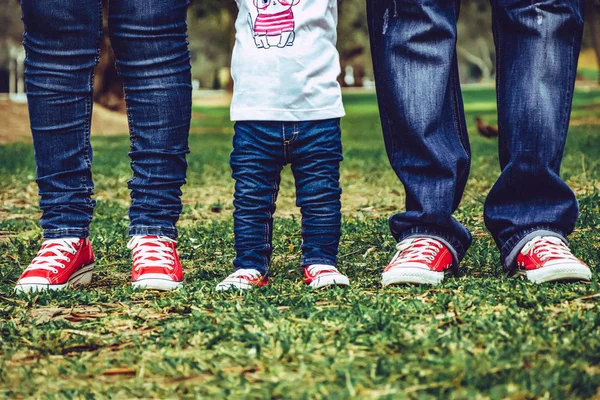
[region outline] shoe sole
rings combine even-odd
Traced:
[[[402,284],[424,284],[439,285],[450,272],[438,272],[420,268],[401,267],[390,271],[382,273],[382,284],[384,287]]]
[[[591,281],[592,273],[590,269],[578,263],[576,264],[561,264],[544,267],[535,270],[523,271],[518,271],[517,275],[526,276],[532,283],[540,283],[558,281],[577,281],[581,280],[586,281]]]
[[[216,291],[221,291],[238,290],[243,291],[252,289],[258,286],[254,285],[251,285],[244,281],[240,280],[241,281],[231,281],[223,282],[219,283],[216,287]]]
[[[151,278],[143,279],[143,278],[136,281],[132,282],[132,287],[147,290],[170,291],[177,289],[184,283],[181,281],[175,281],[168,279],[163,279]]]
[[[93,275],[94,264],[90,264],[83,267],[70,277],[67,283],[54,285],[46,284],[17,284],[14,291],[21,293],[25,293],[52,290],[62,290],[78,288],[87,286],[91,283]]]
[[[328,275],[324,275],[320,276],[311,282],[309,286],[314,289],[317,289],[334,286],[342,287],[345,286],[349,286],[350,283],[348,278],[339,274],[332,274]]]

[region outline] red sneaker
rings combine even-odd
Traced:
[[[528,242],[519,253],[516,261],[519,275],[524,275],[532,282],[537,283],[561,280],[581,280],[590,281],[592,274],[590,268],[572,254],[569,248],[560,238],[554,237],[543,237],[539,236]]]
[[[15,290],[19,292],[25,292],[45,290],[59,290],[87,285],[91,283],[94,264],[94,257],[91,245],[88,239],[72,238],[63,238],[61,239],[49,239],[44,241],[40,250],[29,266],[25,270],[17,282]]]
[[[315,264],[304,267],[304,273],[305,283],[311,287],[316,289],[331,286],[347,286],[350,284],[349,279],[338,271],[335,267],[330,265]]]
[[[132,285],[139,288],[168,291],[175,289],[183,283],[183,273],[181,263],[176,250],[176,241],[168,237],[156,236],[143,236],[140,235],[132,237],[127,246],[133,252]]]
[[[441,242],[433,238],[411,237],[397,244],[398,251],[390,263],[385,269],[382,275],[382,282],[383,286],[407,283],[436,285],[442,282],[445,276],[452,273],[453,258],[451,253],[447,247]]]
[[[231,274],[216,286],[216,291],[224,291],[232,289],[243,290],[247,290],[256,287],[264,286],[268,284],[268,277],[264,276],[258,271],[254,269],[240,269]]]

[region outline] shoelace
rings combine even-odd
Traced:
[[[553,237],[536,237],[525,245],[521,252],[524,255],[530,255],[536,254],[540,260],[544,260],[547,258],[565,258],[574,260],[578,260],[571,252],[569,248],[559,238]]]
[[[339,272],[336,268],[330,265],[316,264],[307,267],[307,269],[310,275],[315,276],[320,273],[326,271],[330,272],[332,271]]]
[[[174,250],[165,243],[176,243],[176,241],[170,238],[160,236],[151,238],[140,236],[134,236],[126,246],[133,251],[134,269],[136,271],[142,268],[151,267],[160,267],[172,270],[175,263],[175,259],[173,254]]]
[[[407,239],[397,244],[396,248],[398,251],[392,260],[390,264],[394,266],[400,264],[410,262],[423,262],[428,263],[435,260],[435,257],[444,246],[438,241],[434,239],[424,238],[419,238],[417,239]]]
[[[234,272],[227,277],[227,279],[241,278],[246,277],[246,278],[250,278],[250,280],[254,280],[259,278],[262,276],[260,272],[254,269],[241,269]]]
[[[31,264],[27,267],[25,271],[40,270],[48,270],[55,274],[58,273],[57,267],[63,269],[66,267],[60,262],[63,261],[70,262],[71,260],[65,253],[75,255],[77,251],[74,246],[81,240],[77,238],[67,238],[63,239],[50,239],[44,241],[40,250],[37,255],[33,260]]]

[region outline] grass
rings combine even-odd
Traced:
[[[386,160],[374,94],[346,95],[347,117],[343,120],[345,161],[342,167],[344,218],[340,268],[353,279],[350,289],[312,292],[304,287],[297,267],[300,259],[299,213],[294,206],[293,183],[289,169],[285,170],[275,228],[275,252],[271,286],[244,295],[215,293],[214,285],[229,272],[234,254],[231,215],[232,186],[228,164],[232,131],[225,108],[196,108],[191,140],[189,182],[185,189],[179,246],[187,277],[184,289],[168,294],[135,291],[129,286],[130,256],[126,247],[129,164],[127,136],[93,138],[98,204],[91,237],[98,259],[94,285],[89,290],[16,296],[10,292],[20,273],[34,255],[41,241],[32,151],[29,144],[0,145],[0,398],[162,398],[185,397],[222,398],[392,398],[515,398],[600,398],[600,298],[597,273],[600,263],[600,90],[578,89],[562,174],[581,200],[581,218],[571,241],[573,250],[595,270],[593,283],[534,284],[506,276],[501,270],[498,253],[482,222],[483,198],[499,174],[495,142],[475,135],[473,116],[481,114],[487,122],[495,123],[494,92],[490,89],[471,89],[464,92],[473,150],[473,169],[458,217],[473,231],[475,240],[457,276],[437,287],[413,286],[381,289],[380,273],[395,249],[387,228],[387,216],[403,208],[403,191]]]

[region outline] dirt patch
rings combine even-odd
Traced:
[[[570,126],[594,125],[600,125],[600,118],[594,117],[590,118],[577,119],[571,120]]]
[[[194,92],[193,101],[193,106],[212,107],[229,107],[231,103],[232,98],[232,94],[230,92],[219,90],[215,91],[198,91]]]
[[[0,98],[0,144],[16,142],[31,142],[31,137],[28,109],[27,104],[11,102],[5,95]],[[94,107],[91,130],[93,135],[110,135],[127,134],[129,130],[127,118],[125,114],[112,111],[96,103]],[[231,99],[231,94],[223,91],[216,91],[214,92],[199,92],[194,95],[193,103],[195,106],[212,107],[224,107],[229,106]],[[193,117],[195,119],[207,119],[211,116],[195,111]],[[191,133],[204,133],[194,131]]]
[[[10,143],[20,141],[31,141],[31,135],[28,110],[27,104],[19,103],[15,103],[5,98],[0,98],[0,121],[3,121],[0,125],[0,143]],[[111,111],[97,104],[94,107],[91,130],[93,134],[104,135],[126,134],[128,131],[128,124],[126,115],[116,112]]]

